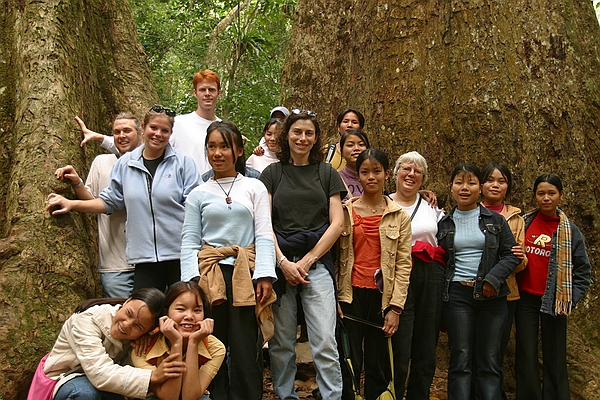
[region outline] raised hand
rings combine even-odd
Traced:
[[[79,125],[81,129],[84,136],[84,139],[81,141],[80,146],[83,147],[83,145],[89,141],[95,141],[102,142],[105,136],[101,134],[96,132],[92,131],[86,127],[85,123],[77,116],[75,116],[75,120]]]
[[[192,334],[189,338],[189,344],[193,343],[197,344],[212,333],[214,330],[214,320],[210,318],[207,318],[195,324],[200,328]]]
[[[160,330],[167,339],[172,343],[174,343],[182,341],[182,336],[179,332],[176,327],[176,323],[172,319],[167,316],[164,316],[159,319],[159,324]]]

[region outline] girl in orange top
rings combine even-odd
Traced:
[[[341,316],[357,317],[383,327],[380,329],[350,320],[344,320],[350,343],[352,364],[357,372],[361,370],[364,357],[365,369],[365,398],[375,399],[385,390],[389,381],[389,362],[386,339],[396,333],[407,294],[411,267],[411,244],[412,238],[410,218],[401,208],[388,197],[383,195],[383,185],[390,173],[389,162],[382,150],[371,148],[362,152],[358,158],[356,164],[359,179],[364,191],[363,196],[352,199],[345,203],[344,230],[339,241],[339,260],[336,270]],[[344,398],[352,395],[352,382],[344,374]],[[381,277],[380,285],[376,281],[376,274]]]

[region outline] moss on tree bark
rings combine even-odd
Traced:
[[[0,372],[0,399],[24,398],[33,372],[40,358],[51,349],[61,325],[80,301],[99,294],[95,262],[97,250],[95,217],[75,213],[53,218],[44,210],[46,197],[51,191],[74,197],[68,184],[55,180],[53,173],[56,168],[70,163],[85,176],[90,163],[99,150],[98,146],[80,147],[81,134],[74,120],[75,115],[82,117],[91,128],[110,133],[113,118],[119,111],[132,111],[140,117],[157,98],[143,50],[138,38],[128,3],[115,0],[101,1],[91,0],[67,1],[50,0],[33,2],[3,1],[0,28],[0,165],[0,195],[4,200],[0,206]]]

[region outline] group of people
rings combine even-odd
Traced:
[[[517,329],[517,399],[569,398],[566,364],[566,316],[584,295],[590,283],[590,267],[582,235],[557,206],[563,194],[562,182],[555,174],[543,175],[533,184],[537,209],[521,218],[520,210],[504,203],[512,185],[512,174],[503,163],[491,163],[481,171],[472,164],[459,164],[451,175],[450,190],[456,206],[446,213],[436,207],[433,193],[423,190],[428,170],[426,159],[415,151],[401,155],[392,169],[386,153],[370,146],[361,112],[348,108],[337,117],[340,142],[326,146],[314,111],[276,107],[264,127],[264,140],[246,161],[243,136],[235,125],[213,114],[221,89],[217,74],[207,69],[196,74],[193,81],[198,110],[181,116],[160,105],[153,105],[141,124],[132,114],[118,114],[110,137],[90,131],[78,117],[85,141],[96,140],[114,154],[97,156],[84,183],[71,165],[57,169],[55,177],[72,183],[78,201],[50,193],[47,208],[55,216],[72,210],[99,214],[99,269],[105,298],[84,303],[65,323],[52,350],[40,363],[34,379],[47,377],[54,386],[50,398],[111,399],[115,398],[202,399],[262,399],[263,387],[262,345],[268,341],[273,388],[280,399],[298,399],[295,386],[298,316],[303,314],[321,396],[325,399],[353,399],[359,385],[357,376],[364,367],[364,398],[375,399],[388,387],[393,366],[397,398],[427,399],[435,370],[437,341],[442,321],[448,333],[450,352],[448,399],[498,399],[502,398],[503,360],[514,317]],[[537,338],[540,320],[545,361],[543,386],[538,377]],[[384,195],[384,184],[393,173],[397,192]],[[338,332],[343,330],[349,345],[341,350]],[[394,350],[390,361],[388,339]]]

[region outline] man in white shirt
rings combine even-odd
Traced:
[[[98,260],[98,270],[100,274],[104,297],[113,297],[128,298],[133,290],[134,269],[132,265],[127,264],[125,251],[126,243],[125,232],[126,210],[115,211],[112,215],[98,214],[99,249]],[[58,179],[70,181],[78,199],[85,200],[90,200],[97,197],[101,191],[109,185],[111,171],[119,156],[113,154],[103,154],[97,156],[92,163],[85,185],[71,164],[57,169],[55,175]],[[114,144],[120,156],[138,147],[141,142],[142,132],[139,120],[130,113],[120,113],[115,119],[113,126],[113,134]],[[79,117],[75,118],[85,135],[93,134]]]
[[[176,116],[172,135],[170,141],[173,147],[187,154],[193,158],[198,168],[199,173],[202,174],[211,169],[205,154],[205,141],[208,127],[212,122],[222,120],[215,115],[216,105],[221,92],[220,80],[217,74],[210,70],[206,69],[198,72],[194,75],[193,82],[194,89],[193,93],[197,100],[197,109],[193,112],[186,114]]]
[[[176,149],[185,153],[193,158],[201,175],[211,169],[205,154],[205,146],[206,130],[212,122],[222,120],[215,115],[216,104],[221,93],[221,89],[219,76],[213,71],[206,69],[196,73],[193,78],[193,93],[197,100],[197,109],[190,113],[176,116],[172,134],[170,140],[171,145]],[[91,140],[100,141],[102,147],[117,155],[117,150],[114,145],[112,137],[96,133],[88,130],[85,134],[81,145]]]

